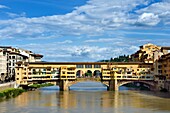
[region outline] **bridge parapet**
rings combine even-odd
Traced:
[[[76,81],[99,81],[97,82],[101,81],[101,78],[98,78],[91,77],[87,78],[76,78]]]
[[[145,76],[147,75],[139,76],[134,75],[136,76],[132,75],[120,75],[122,76],[118,75],[120,76],[115,76],[112,78],[119,80],[154,80],[154,76],[153,75]]]

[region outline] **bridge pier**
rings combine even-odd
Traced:
[[[116,79],[109,81],[109,86],[108,90],[111,91],[118,91],[119,89],[118,82],[117,84],[117,79]]]
[[[60,91],[69,91],[69,81],[67,80],[61,80],[60,79],[59,84]]]

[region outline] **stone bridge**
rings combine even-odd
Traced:
[[[68,88],[72,85],[82,81],[95,81],[100,82],[108,86],[108,90],[118,90],[121,85],[136,81],[137,82],[142,82],[149,85],[150,86],[154,87],[155,85],[153,76],[151,72],[152,66],[151,64],[140,62],[115,62],[111,63],[101,62],[19,62],[17,63],[16,72],[16,83],[19,85],[27,85],[38,82],[42,83],[45,82],[56,82],[57,85],[61,88],[59,89],[65,91],[70,89]]]
[[[155,90],[157,85],[157,83],[153,80],[148,80],[132,79],[117,79],[105,80],[101,80],[101,78],[77,78],[77,79],[72,81],[66,80],[59,80],[61,81],[57,82],[57,85],[59,85],[61,91],[65,91],[69,90],[69,87],[74,84],[81,82],[88,81],[100,82],[106,86],[107,86],[108,90],[113,91],[118,91],[120,86],[130,83],[136,82],[141,83],[142,83],[148,86],[150,90]]]

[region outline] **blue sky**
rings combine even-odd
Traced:
[[[151,43],[162,46],[170,46],[170,0],[122,0],[124,1],[116,0],[0,0],[0,45],[10,46],[32,50],[33,52],[43,54],[44,56],[43,60],[48,61],[95,61],[103,59],[108,59],[116,57],[120,55],[128,54],[132,54],[137,50],[139,46],[147,43]]]

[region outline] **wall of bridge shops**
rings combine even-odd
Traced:
[[[26,62],[19,62],[18,64],[17,62],[16,73],[16,80],[17,84],[19,84],[28,85],[28,81],[30,81],[34,79],[42,79],[42,77],[44,81],[45,79],[49,80],[52,79],[58,80],[56,79],[67,80],[74,80],[76,79],[76,75],[78,71],[81,71],[81,76],[86,75],[84,74],[90,72],[92,77],[94,76],[96,71],[99,73],[105,69],[107,70],[108,69],[109,71],[106,71],[106,73],[102,73],[102,79],[106,80],[110,80],[111,74],[110,74],[110,69],[112,69],[114,71],[118,71],[122,70],[126,71],[130,71],[136,75],[139,75],[140,71],[146,70],[145,71],[151,70],[152,66],[151,64],[147,64],[140,62],[127,62],[121,63],[123,62],[118,63],[114,63],[92,62],[62,62],[36,62],[32,63]],[[57,74],[57,73],[52,74],[53,70],[54,72],[56,70],[61,72]],[[45,73],[44,71],[41,71],[45,69]],[[70,67],[71,69],[71,70],[69,69]],[[36,71],[36,72],[34,71],[35,69]],[[57,76],[56,78],[54,77]],[[37,78],[38,77],[40,78]],[[46,77],[48,78],[45,78]]]

